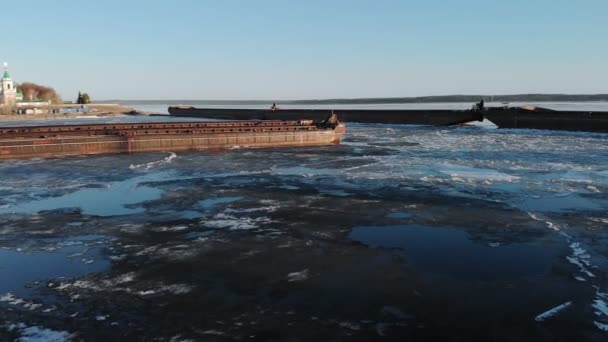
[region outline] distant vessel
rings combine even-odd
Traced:
[[[50,157],[72,155],[118,153],[217,149],[237,147],[266,147],[270,148],[279,147],[314,146],[338,144],[346,131],[344,124],[339,122],[335,115],[324,120],[272,121],[210,122],[177,122],[75,125],[4,127],[0,127],[0,159],[40,157]]]
[[[356,109],[340,109],[339,113],[341,121],[348,122],[429,125],[438,125],[442,126],[462,124],[470,122],[483,120],[483,113],[477,109],[465,110],[428,110],[424,109],[408,110]],[[231,120],[292,120],[301,118],[321,120],[334,112],[329,109],[239,109],[215,108],[199,108],[183,106],[169,107],[168,111],[172,116],[187,117],[200,117]]]
[[[500,128],[516,128],[539,129],[558,130],[577,131],[600,132],[608,132],[608,112],[588,111],[558,111],[540,107],[525,106],[523,107],[491,107],[485,108],[483,115],[490,121],[495,124]]]

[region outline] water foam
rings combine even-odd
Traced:
[[[170,164],[177,156],[174,152],[170,152],[170,155],[160,160],[142,164],[131,164],[128,169],[135,170],[140,169],[145,170],[149,170],[154,167],[158,165],[166,164]]]

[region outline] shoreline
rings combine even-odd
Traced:
[[[142,116],[161,114],[156,112],[149,112],[138,110],[128,106],[117,104],[88,104],[89,111],[85,113],[81,112],[73,113],[47,114],[20,114],[0,115],[0,125],[2,122],[27,121],[45,120],[60,119],[93,117],[111,117],[129,115],[144,115]]]

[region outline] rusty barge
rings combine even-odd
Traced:
[[[428,125],[446,126],[454,125],[483,120],[483,113],[476,108],[468,110],[437,110],[419,109],[411,110],[357,109],[340,109],[340,120],[347,122],[370,123],[399,124]],[[169,112],[172,116],[185,117],[202,117],[215,119],[236,120],[291,120],[304,117],[311,119],[320,120],[332,114],[332,109],[239,109],[217,108],[201,108],[182,106],[168,107]]]
[[[276,121],[213,122],[182,122],[138,123],[71,125],[0,127],[0,159],[5,159],[117,153],[219,149],[237,147],[269,147],[316,146],[338,144],[346,131],[344,124],[338,121],[336,115],[325,120],[317,121],[310,120]]]

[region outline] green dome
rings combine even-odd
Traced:
[[[11,77],[8,71],[9,70],[5,70],[4,72],[3,79],[10,79]]]

